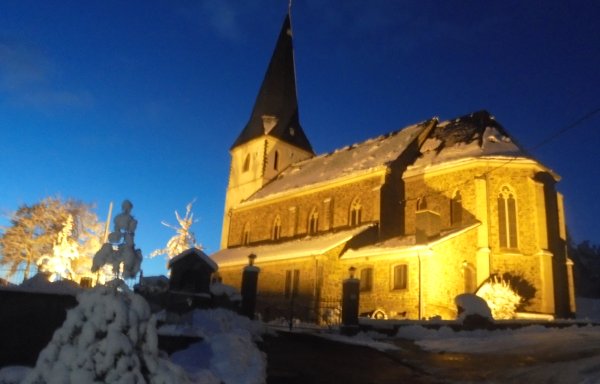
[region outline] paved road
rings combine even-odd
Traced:
[[[380,352],[371,348],[339,343],[324,339],[317,336],[303,333],[292,333],[282,332],[277,336],[265,336],[262,347],[268,357],[268,384],[309,384],[313,383],[370,384],[404,383],[425,384],[440,383],[444,382],[421,370],[405,360],[401,354]]]
[[[424,383],[428,384],[471,383],[509,383],[514,384],[546,382],[568,382],[571,373],[567,370],[558,380],[557,375],[561,374],[562,364],[587,359],[592,362],[600,361],[600,346],[593,345],[589,348],[575,351],[567,349],[547,350],[536,352],[525,350],[520,354],[486,354],[442,353],[428,352],[421,349],[411,341],[399,339],[392,341],[400,349],[381,352],[371,348],[340,343],[322,338],[313,334],[281,332],[276,336],[265,336],[263,348],[268,357],[268,384],[320,383],[351,384]],[[589,368],[596,372],[600,369],[596,362]]]

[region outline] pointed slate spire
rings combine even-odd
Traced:
[[[251,140],[267,134],[314,154],[312,147],[300,126],[296,92],[295,73],[290,17],[288,13],[285,19],[280,33],[271,60],[260,89],[249,121],[232,146],[234,148]]]

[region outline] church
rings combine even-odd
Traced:
[[[265,320],[290,316],[321,323],[332,309],[339,307],[343,280],[353,275],[360,280],[360,312],[378,312],[389,318],[405,319],[456,318],[455,295],[474,292],[492,278],[503,278],[524,298],[520,311],[529,315],[561,318],[573,316],[575,311],[572,264],[566,253],[566,230],[562,195],[554,188],[560,177],[526,153],[494,117],[486,111],[478,111],[448,120],[430,118],[399,130],[320,155],[315,153],[300,123],[297,102],[291,28],[289,14],[285,19],[271,59],[248,122],[230,148],[231,160],[222,230],[221,249],[210,256],[219,266],[219,277],[224,283],[239,287],[243,268],[250,254],[257,255],[254,264],[260,268],[257,309]]]

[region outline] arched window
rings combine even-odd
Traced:
[[[511,248],[513,249],[518,247],[517,228],[516,201],[514,192],[508,187],[504,186],[498,196],[499,242],[501,248]]]
[[[427,208],[427,202],[425,197],[419,197],[417,201],[417,211],[426,210]]]
[[[274,221],[272,231],[272,240],[279,240],[281,235],[281,219],[279,215],[277,215]]]
[[[451,225],[458,225],[462,223],[462,213],[463,209],[462,204],[462,199],[460,191],[456,191],[453,198],[451,200],[450,205]]]
[[[350,206],[349,217],[349,224],[351,227],[360,225],[362,220],[362,207],[359,199],[355,198],[351,204]]]
[[[246,223],[243,230],[242,235],[242,245],[248,245],[250,242],[250,232],[249,225],[250,224]]]
[[[274,170],[278,170],[279,154],[278,150],[277,152],[276,150],[274,154],[273,168]]]
[[[316,234],[318,231],[318,210],[315,208],[313,208],[309,216],[308,221],[308,233],[309,235]]]
[[[250,154],[247,154],[244,161],[243,168],[243,172],[247,172],[249,170],[250,166]]]

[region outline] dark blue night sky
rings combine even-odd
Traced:
[[[96,204],[99,217],[105,219],[109,202],[130,198],[139,223],[136,242],[146,255],[165,244],[173,232],[159,223],[163,220],[175,224],[174,210],[184,213],[186,204],[196,197],[194,212],[199,221],[193,228],[209,254],[218,249],[225,189],[229,170],[229,148],[247,121],[288,6],[287,1],[51,1],[8,0],[0,4],[0,209],[4,214],[49,195],[75,198]],[[600,243],[600,230],[596,223],[600,215],[600,113],[596,113],[551,141],[546,140],[600,106],[600,3],[594,1],[412,2],[295,0],[292,11],[300,121],[317,154],[326,152],[436,116],[446,120],[486,108],[536,158],[562,176],[558,189],[565,194],[568,227],[575,240]],[[144,261],[145,274],[164,273],[165,260]]]

